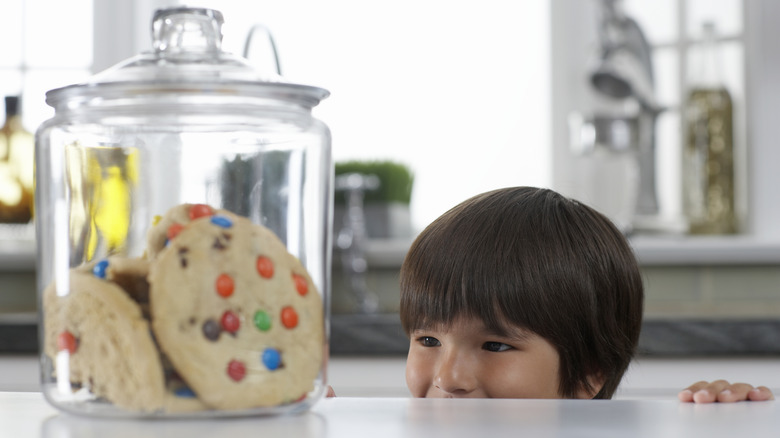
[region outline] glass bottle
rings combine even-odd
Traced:
[[[695,77],[690,84],[690,89],[684,110],[685,124],[684,151],[683,156],[684,212],[688,221],[690,234],[732,234],[737,232],[734,195],[733,110],[732,98],[721,77],[722,70],[714,23],[708,22],[703,25],[704,39],[702,44],[700,62],[694,68]]]
[[[5,103],[6,120],[0,131],[0,223],[7,223],[22,224],[30,222],[33,214],[33,204],[34,182],[33,170],[34,138],[32,134],[25,129],[22,123],[20,107],[20,101],[18,96],[5,96]]]

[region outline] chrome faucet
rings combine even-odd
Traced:
[[[601,0],[601,17],[599,25],[599,36],[601,55],[597,67],[590,75],[591,83],[595,89],[604,95],[619,99],[632,97],[636,99],[640,107],[638,118],[638,147],[639,185],[637,196],[636,212],[640,215],[656,215],[659,211],[656,190],[655,171],[656,161],[655,128],[657,115],[661,110],[656,101],[651,50],[642,30],[635,20],[626,15],[621,6],[622,0]]]

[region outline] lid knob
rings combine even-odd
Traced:
[[[154,49],[161,55],[171,55],[191,53],[220,52],[222,36],[221,28],[224,21],[221,13],[217,10],[202,8],[176,7],[177,8],[160,9],[155,12],[152,22],[152,36]]]

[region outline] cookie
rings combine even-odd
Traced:
[[[90,270],[74,269],[70,271],[69,291],[60,291],[61,296],[54,285],[47,287],[43,295],[44,325],[44,351],[56,364],[67,363],[67,370],[59,367],[56,371],[60,378],[69,378],[71,385],[85,387],[95,395],[128,410],[152,412],[162,408],[166,391],[162,366],[157,348],[151,335],[148,321],[143,318],[140,306],[117,284],[97,277]],[[60,361],[58,357],[64,355],[68,360]],[[67,377],[61,374],[67,371]]]
[[[194,204],[184,203],[176,206],[170,209],[162,216],[156,217],[154,223],[147,232],[147,240],[146,257],[150,260],[154,260],[157,255],[182,228],[191,221],[200,217],[209,216],[216,214],[233,218],[237,216],[227,210],[219,210],[204,204]]]
[[[141,258],[130,258],[119,256],[110,256],[107,258],[88,263],[76,268],[76,270],[86,273],[91,274],[97,278],[104,279],[113,283],[120,287],[127,295],[141,307],[144,318],[149,319],[149,314],[148,310],[149,304],[148,291],[149,287],[147,279],[149,271],[149,261]]]
[[[239,216],[214,215],[191,219],[157,255],[149,274],[152,326],[160,348],[200,400],[214,409],[242,409],[273,406],[296,401],[311,391],[322,367],[324,340],[323,306],[321,298],[305,268],[270,230]]]

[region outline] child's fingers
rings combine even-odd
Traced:
[[[678,397],[681,402],[706,403],[720,402],[723,403],[730,403],[749,400],[750,401],[757,401],[774,400],[774,395],[768,388],[763,386],[755,388],[752,385],[744,383],[736,383],[732,384],[724,380],[719,380],[712,382],[700,381],[690,386],[679,393]]]
[[[717,401],[724,403],[731,403],[740,401],[749,400],[749,394],[755,389],[752,385],[744,383],[735,383],[726,386],[721,392],[717,394]]]
[[[718,401],[718,394],[720,393],[729,386],[729,382],[722,380],[716,380],[718,381],[710,382],[702,381],[695,383],[679,393],[678,398],[683,402],[706,403],[710,403]]]
[[[686,403],[694,402],[693,401],[693,393],[690,389],[686,389],[678,393],[678,397],[679,401]]]
[[[718,395],[729,386],[729,382],[724,380],[717,380],[707,384],[693,394],[693,399],[695,403],[711,403],[718,400]]]
[[[751,401],[759,401],[774,400],[775,398],[771,390],[764,386],[760,386],[749,391],[747,395],[747,399]]]
[[[681,391],[678,395],[678,399],[682,402],[694,402],[693,394],[698,391],[707,385],[709,382],[704,381],[700,381],[693,384]]]

